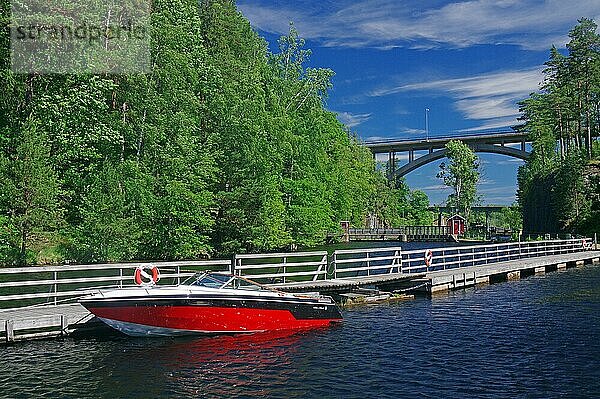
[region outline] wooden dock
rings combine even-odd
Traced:
[[[497,281],[516,280],[523,277],[576,267],[586,264],[600,264],[600,251],[589,252],[569,254],[554,255],[542,257],[514,260],[481,266],[471,266],[447,270],[429,272],[424,276],[416,278],[409,281],[420,287],[418,291],[429,293],[452,290],[474,286],[479,284],[492,283]]]
[[[406,274],[400,273],[387,274],[364,276],[349,278],[340,278],[336,279],[301,282],[282,284],[273,284],[269,287],[288,292],[317,292],[325,294],[329,294],[346,293],[358,288],[371,286],[380,287],[387,287],[400,284],[405,282],[409,282],[417,278],[424,278],[427,273]]]
[[[10,342],[27,339],[67,335],[73,331],[84,328],[93,327],[96,323],[92,314],[80,305],[76,304],[56,305],[0,310],[0,326],[4,334],[4,341]]]
[[[408,274],[404,273],[395,273],[317,281],[270,285],[274,288],[291,292],[307,292],[316,291],[328,294],[334,294],[348,292],[354,289],[364,287],[373,287],[383,290],[389,290],[400,289],[404,291],[431,293],[469,287],[478,284],[517,279],[531,275],[549,272],[583,265],[600,263],[600,251],[555,255],[506,261],[485,265],[458,267],[451,269]]]
[[[530,275],[600,262],[600,251],[592,249],[592,239],[578,239],[535,241],[469,246],[446,247],[404,251],[399,247],[368,248],[347,250],[337,250],[330,254],[324,251],[272,254],[236,255],[230,260],[151,263],[161,269],[161,284],[175,285],[198,270],[227,270],[231,273],[255,280],[274,288],[290,292],[319,292],[337,297],[365,288],[393,292],[422,292],[428,294],[448,290],[460,289],[478,284],[516,279]],[[0,268],[0,314],[0,342],[11,342],[25,339],[66,335],[72,332],[104,325],[75,301],[78,297],[107,288],[119,289],[133,284],[133,274],[137,267],[148,266],[148,262],[128,264],[73,265],[19,268]]]

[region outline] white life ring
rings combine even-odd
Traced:
[[[432,265],[433,261],[433,253],[431,249],[427,249],[424,256],[425,264],[428,268],[429,267]]]
[[[155,285],[160,279],[160,274],[158,268],[155,266],[150,267],[146,266],[140,266],[135,269],[134,275],[134,282],[138,285],[145,287]],[[149,273],[146,271],[148,269]]]

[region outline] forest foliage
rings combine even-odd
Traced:
[[[389,223],[421,223],[429,199],[422,193],[389,186],[382,174],[376,171],[372,154],[325,107],[333,70],[306,67],[310,54],[293,26],[273,53],[229,0],[154,0],[151,18],[151,70],[145,74],[19,74],[11,73],[8,30],[0,32],[0,264],[61,262],[66,259],[82,262],[115,261],[138,259],[194,259],[241,252],[280,250],[323,243],[329,233],[338,234],[341,219],[362,227],[369,214]],[[0,1],[0,23],[7,27],[9,11],[8,0]]]
[[[544,71],[545,76],[540,92],[531,94],[529,98],[520,103],[524,123],[520,128],[529,134],[533,146],[532,157],[519,172],[519,202],[523,210],[524,230],[533,233],[551,233],[562,232],[588,234],[600,231],[600,169],[596,160],[600,157],[600,144],[597,140],[600,133],[600,36],[597,32],[597,25],[592,19],[582,18],[569,33],[566,55],[553,46]]]

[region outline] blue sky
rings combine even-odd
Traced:
[[[542,78],[543,65],[553,44],[563,49],[568,40],[568,32],[582,16],[600,21],[600,0],[472,0],[468,1],[428,0],[356,0],[288,1],[240,0],[237,6],[275,50],[278,37],[287,34],[291,20],[312,51],[310,66],[332,68],[336,73],[327,105],[329,109],[338,113],[338,118],[365,140],[392,138],[425,139],[425,108],[429,109],[429,136],[471,132],[484,129],[498,129],[516,124],[518,115],[517,102],[536,90]],[[482,176],[478,190],[486,204],[509,204],[515,201],[517,168],[523,163],[515,159],[493,154],[480,154]],[[436,177],[440,165],[436,162],[406,175],[410,187],[424,190],[435,204],[443,203],[450,192]]]

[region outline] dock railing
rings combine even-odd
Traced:
[[[0,308],[50,304],[54,305],[81,297],[96,292],[101,288],[121,288],[134,285],[134,275],[135,269],[141,266],[157,266],[160,271],[160,280],[157,284],[172,285],[179,284],[182,280],[194,274],[194,270],[229,270],[231,262],[227,260],[218,260],[214,261],[156,262],[82,265],[40,266],[0,268]]]
[[[399,247],[335,250],[331,256],[325,251],[267,254],[251,254],[235,255],[231,260],[212,260],[169,262],[154,262],[110,264],[16,267],[0,268],[0,308],[59,304],[95,292],[102,288],[121,288],[134,285],[134,270],[141,266],[158,266],[161,277],[159,284],[175,285],[200,270],[228,271],[264,284],[282,284],[333,279],[355,278],[374,275],[419,273],[471,266],[478,266],[499,262],[550,255],[564,254],[592,250],[593,239],[578,239],[534,241],[468,246],[441,247],[406,251]]]
[[[398,273],[422,273],[471,266],[476,266],[512,260],[585,251],[592,249],[592,238],[578,239],[535,241],[466,246],[440,247],[406,251],[399,247],[368,249],[342,250],[335,251],[332,256],[332,268],[334,278],[352,278],[375,275]]]
[[[591,250],[592,239],[587,238],[583,239],[553,240],[520,242],[496,244],[469,246],[460,246],[444,248],[431,248],[431,261],[427,264],[425,250],[418,250],[404,251],[402,255],[402,273],[418,273],[481,265],[519,259],[579,252]]]
[[[402,247],[391,247],[389,248],[355,249],[351,250],[335,250],[332,255],[333,275],[334,279],[352,277],[369,276],[379,274],[384,274],[399,273],[401,269],[402,257]]]
[[[250,278],[260,283],[269,284],[322,280],[327,279],[328,251],[316,251],[314,252],[282,253],[266,254],[249,254],[235,255],[233,259],[233,269],[236,275]]]

